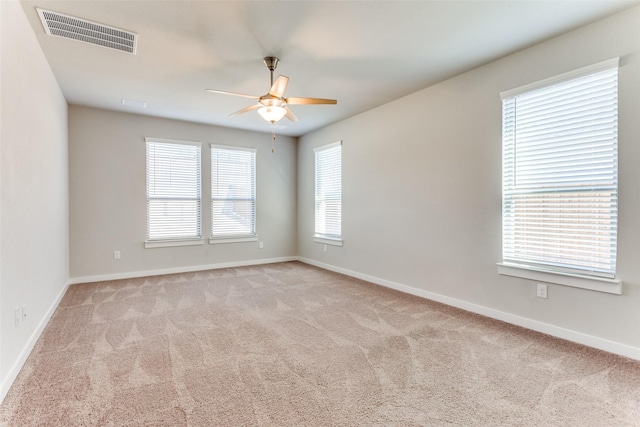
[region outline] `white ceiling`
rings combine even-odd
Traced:
[[[326,125],[355,115],[496,59],[614,13],[638,5],[640,1],[480,1],[228,1],[77,1],[21,1],[37,37],[66,98],[68,103],[265,132],[271,132],[270,126],[254,111],[233,118],[227,115],[252,104],[250,99],[204,92],[208,88],[258,95],[265,94],[269,88],[269,73],[261,59],[266,56],[278,56],[281,60],[275,75],[283,74],[290,78],[285,96],[331,98],[339,100],[337,105],[298,105],[290,107],[301,120],[295,124],[283,118],[277,132],[284,135],[299,136]],[[138,33],[138,54],[133,55],[71,40],[46,35],[36,11],[38,7]],[[147,109],[121,105],[122,98],[147,102]]]

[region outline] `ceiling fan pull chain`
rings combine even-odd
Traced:
[[[276,138],[275,129],[273,129],[272,132],[272,142],[273,140],[272,147],[272,153],[276,152],[275,151],[275,146],[274,148]],[[272,126],[273,128],[273,123]]]

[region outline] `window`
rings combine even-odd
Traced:
[[[617,79],[618,58],[502,94],[503,103],[503,262],[555,273],[614,279],[616,270],[617,222]]]
[[[342,245],[341,234],[341,191],[342,187],[341,172],[341,141],[333,144],[328,145],[314,149],[315,159],[315,233],[314,240],[322,243],[338,245]]]
[[[211,243],[246,241],[257,241],[256,232],[256,150],[254,149],[211,145],[211,189],[212,193],[211,206],[212,215],[211,220],[212,224]]]
[[[201,179],[200,168],[201,148],[199,143],[146,138],[147,208],[147,247],[164,246],[184,244],[201,244]],[[165,242],[166,244],[154,244],[154,242]]]

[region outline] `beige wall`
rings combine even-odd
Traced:
[[[296,256],[296,139],[279,136],[275,143],[275,153],[271,152],[272,140],[270,135],[131,114],[74,106],[69,109],[70,177],[70,243],[71,277],[76,278],[148,272],[231,263],[256,262]],[[264,248],[260,250],[257,242],[210,245],[207,240],[204,245],[145,249],[146,227],[146,212],[145,137],[198,141],[202,142],[202,198],[203,237],[210,236],[210,143],[257,148],[256,166],[257,176],[257,230],[259,241],[263,242]],[[121,250],[121,259],[113,260],[114,250]]]
[[[298,157],[298,252],[301,257],[344,271],[402,286],[476,311],[555,333],[589,342],[591,336],[601,344],[611,341],[640,357],[640,200],[640,8],[635,8],[482,67],[373,110],[322,129],[300,138]],[[501,109],[500,92],[604,60],[621,56],[619,76],[619,139],[620,161],[618,275],[624,282],[623,295],[619,296],[550,284],[548,300],[536,298],[535,282],[498,275],[496,265],[501,259]],[[343,247],[327,247],[313,242],[313,147],[343,139]]]
[[[18,1],[0,1],[1,25],[1,61],[0,200],[0,401],[23,363],[40,331],[46,322],[68,280],[69,265],[67,119],[67,105],[20,5]],[[14,326],[14,308],[25,304],[28,315],[18,326]]]

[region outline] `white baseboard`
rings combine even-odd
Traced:
[[[70,279],[71,284],[87,283],[111,280],[115,280],[135,278],[171,274],[193,272],[217,269],[258,265],[292,261],[298,260],[298,256],[291,256],[287,257],[283,257],[243,261],[191,266],[180,267],[141,271],[118,273],[90,276],[75,277]]]
[[[13,365],[10,369],[0,385],[0,404],[3,401],[35,345],[48,323],[66,292],[70,284],[70,280],[67,281],[38,324],[36,328],[33,332]]]
[[[372,283],[434,301],[515,325],[580,344],[636,360],[640,360],[640,348],[635,347],[600,338],[520,316],[431,292],[383,279],[342,268],[302,257],[298,257],[299,261],[325,269],[367,281]]]

